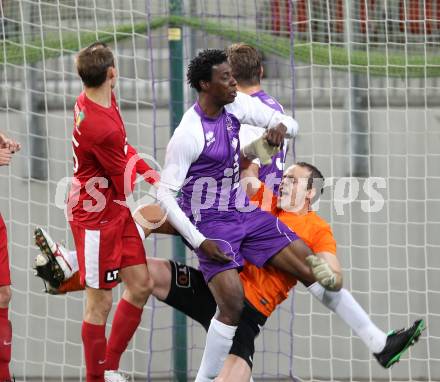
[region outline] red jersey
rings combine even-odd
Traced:
[[[124,173],[127,162],[127,140],[125,128],[113,94],[110,108],[106,108],[88,99],[84,91],[77,99],[74,110],[74,126],[72,138],[74,169],[74,176],[68,202],[68,208],[71,213],[70,219],[89,228],[98,228],[102,225],[109,222],[127,208],[116,201],[125,201],[124,190]],[[128,189],[130,189],[131,173],[128,180]]]

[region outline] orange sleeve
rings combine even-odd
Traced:
[[[251,199],[251,202],[255,203],[264,211],[270,212],[274,215],[277,215],[277,198],[269,188],[268,189],[262,181],[259,190],[255,193]]]
[[[331,253],[336,255],[336,241],[331,230],[330,226],[326,226],[317,230],[317,231],[314,235],[314,240],[311,242],[313,243],[311,248],[314,253],[327,252]]]

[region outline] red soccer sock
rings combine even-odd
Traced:
[[[143,310],[135,306],[123,299],[121,299],[116,310],[113,320],[111,333],[109,339],[107,348],[106,361],[107,359],[106,368],[108,370],[118,370],[120,359],[128,344],[140,323]]]
[[[106,354],[106,348],[105,325],[95,325],[83,321],[82,328],[82,337],[84,349],[87,376],[86,381],[89,382],[104,382],[104,372],[106,368],[106,362],[105,358]]]
[[[7,380],[11,379],[9,368],[9,365],[11,358],[12,327],[11,323],[8,319],[8,308],[0,308],[0,381]]]

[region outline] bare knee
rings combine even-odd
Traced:
[[[242,284],[240,278],[236,269],[230,269],[217,274],[209,281],[208,285],[216,301],[219,311],[217,319],[226,325],[237,326],[239,321],[243,307],[244,301],[244,294]]]
[[[165,300],[169,294],[171,287],[172,274],[171,276],[172,268],[169,260],[154,258],[150,258],[148,261],[148,266],[150,277],[153,283],[153,287],[152,294],[157,298],[161,300]]]
[[[228,299],[229,301],[222,303],[218,305],[219,310],[219,314],[217,318],[220,321],[228,325],[234,326],[238,325],[243,308],[244,304],[244,296],[242,290],[238,291]]]
[[[148,298],[152,293],[154,289],[154,282],[152,278],[153,277],[148,276],[138,287],[138,292],[139,298],[145,301],[145,304],[148,299]]]
[[[152,278],[151,278],[148,273],[141,278],[134,280],[126,284],[126,288],[124,292],[124,296],[123,297],[133,304],[139,307],[144,306],[153,291],[154,287],[154,282]]]
[[[8,307],[12,296],[11,289],[9,286],[4,286],[0,287],[0,308],[6,308]]]
[[[145,304],[152,292],[154,288],[154,284],[152,278],[149,277],[145,280],[143,280],[130,285],[129,288],[127,285],[127,288],[134,299],[144,303]]]
[[[150,277],[147,266],[146,264],[140,264],[138,265],[131,266],[121,269],[121,278],[125,285],[125,289],[123,294],[123,298],[132,304],[140,308],[144,306],[148,299],[154,288],[154,280]]]

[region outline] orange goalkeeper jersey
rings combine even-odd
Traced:
[[[286,299],[291,288],[296,284],[297,280],[291,276],[270,266],[259,268],[247,262],[246,263],[243,270],[240,274],[245,293],[246,299],[265,316],[268,317],[282,301]],[[336,254],[336,242],[330,227],[328,223],[314,212],[310,211],[305,215],[298,215],[292,212],[287,212],[276,208],[276,197],[266,188],[262,185],[257,193],[251,200],[261,205],[264,196],[265,204],[268,200],[272,205],[264,210],[271,209],[272,214],[276,215],[279,219],[298,235],[311,249],[314,253],[325,252]]]

